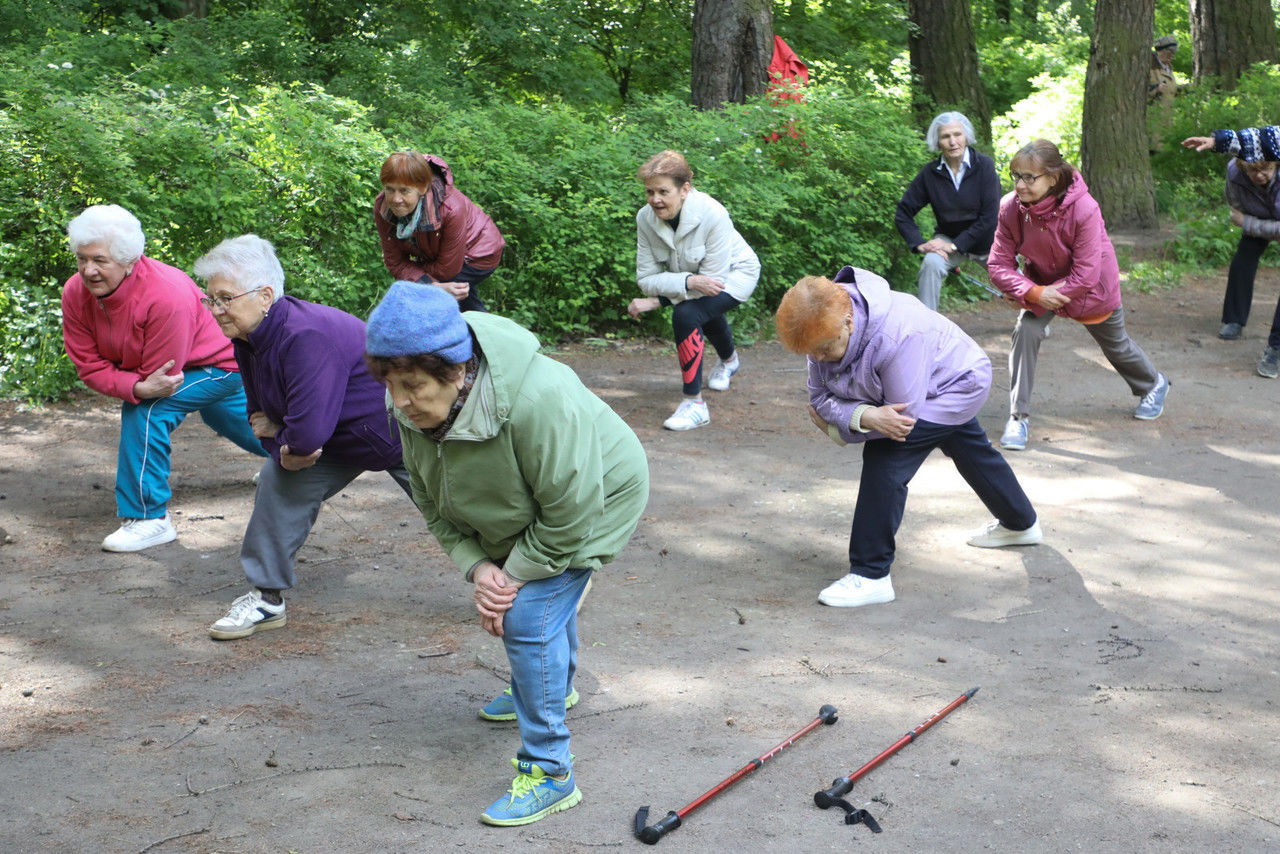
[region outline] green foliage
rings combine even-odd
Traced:
[[[1016,151],[1033,139],[1044,138],[1056,142],[1065,160],[1078,165],[1079,159],[1085,67],[1083,63],[1063,69],[1062,76],[1054,76],[1046,72],[1033,80],[1034,91],[1031,95],[1014,105],[1008,113],[993,120],[993,128],[997,164],[1002,167]]]

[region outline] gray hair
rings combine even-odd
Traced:
[[[960,123],[965,136],[967,145],[975,145],[976,137],[971,121],[961,112],[949,111],[938,114],[932,121],[926,133],[926,142],[930,151],[940,151],[938,139],[940,128],[945,125],[956,123]]]
[[[120,205],[92,205],[68,224],[67,233],[70,250],[75,254],[84,246],[102,242],[106,247],[109,255],[117,262],[126,266],[136,263],[143,254],[145,239],[139,220]]]
[[[224,240],[195,262],[193,270],[196,277],[209,281],[215,277],[222,277],[247,290],[260,287],[272,287],[274,303],[284,295],[284,272],[271,243],[253,234],[246,234],[241,236]]]

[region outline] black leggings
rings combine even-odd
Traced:
[[[1262,255],[1272,240],[1242,235],[1229,269],[1227,288],[1224,297],[1222,323],[1236,322],[1243,326],[1248,322],[1253,295],[1255,276]],[[1278,302],[1269,335],[1268,346],[1280,348],[1280,302]]]
[[[702,382],[702,361],[704,350],[704,336],[712,345],[722,360],[728,360],[735,352],[732,331],[724,315],[742,303],[725,290],[716,295],[689,299],[673,305],[672,321],[677,353],[682,375],[684,396],[700,395]],[[659,300],[664,304],[673,304],[662,296]]]

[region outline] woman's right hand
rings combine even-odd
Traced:
[[[724,284],[718,280],[706,275],[695,274],[688,277],[686,281],[686,290],[690,292],[695,292],[704,296],[715,296],[724,290]]]
[[[1065,306],[1071,301],[1069,297],[1062,295],[1056,286],[1048,286],[1041,291],[1038,301],[1041,306],[1052,311],[1055,311]]]
[[[627,311],[632,318],[637,318],[642,314],[649,311],[657,309],[660,305],[660,300],[656,297],[641,297],[633,299],[629,304]]]
[[[887,438],[897,441],[904,441],[913,428],[917,420],[913,417],[902,414],[908,403],[885,404],[863,411],[860,424],[862,428],[879,433]]]
[[[503,619],[506,613],[513,605],[519,589],[524,583],[513,578],[493,562],[484,561],[475,568],[472,576],[474,585],[473,599],[481,619],[481,625],[487,632],[496,637],[503,637]]]

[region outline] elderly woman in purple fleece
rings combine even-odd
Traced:
[[[343,311],[284,295],[284,273],[270,242],[251,234],[223,241],[195,263],[194,273],[208,283],[203,301],[231,342],[244,382],[250,426],[271,458],[260,470],[254,508],[243,539],[240,559],[252,590],[236,599],[225,616],[210,625],[212,639],[230,640],[286,625],[286,609],[281,593],[295,585],[294,557],[305,541],[323,503],[365,471],[386,471],[411,499],[409,473],[404,469],[398,431],[387,416],[384,388],[369,375],[364,358],[365,322]]]
[[[1040,543],[1042,536],[1036,513],[1006,461],[992,445],[976,417],[991,387],[991,365],[983,350],[952,321],[928,309],[913,296],[891,291],[886,280],[868,271],[845,266],[833,280],[806,276],[785,294],[775,317],[779,337],[788,350],[808,355],[809,416],[816,426],[839,444],[863,443],[862,472],[849,546],[849,573],[821,591],[818,601],[829,606],[850,607],[893,601],[895,595],[889,575],[910,480],[934,448],[942,449],[996,519],[968,539],[970,545],[989,548]]]

